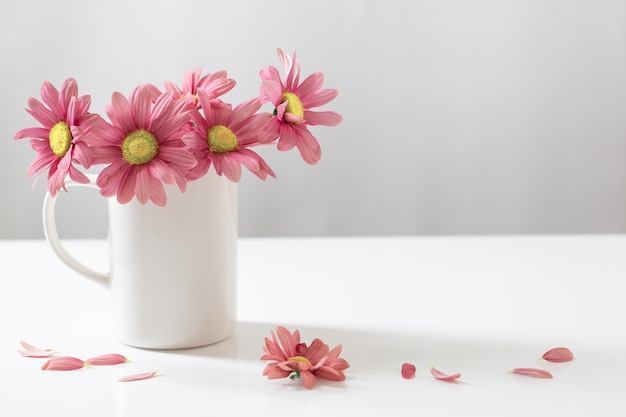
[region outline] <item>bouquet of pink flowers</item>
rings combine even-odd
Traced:
[[[87,95],[79,96],[77,83],[72,77],[65,81],[60,91],[47,81],[41,87],[42,102],[29,97],[27,110],[42,126],[23,129],[16,133],[15,139],[29,138],[37,156],[28,169],[31,177],[48,168],[48,190],[54,196],[64,187],[67,176],[77,183],[88,183],[89,179],[77,166],[87,169],[93,165],[104,164],[95,181],[104,197],[116,196],[121,204],[127,203],[135,197],[144,205],[149,200],[160,206],[165,205],[167,198],[163,184],[176,184],[184,193],[187,182],[202,177],[212,166],[216,173],[236,182],[240,181],[242,165],[262,180],[276,175],[259,154],[252,150],[255,146],[275,144],[278,150],[287,151],[296,147],[305,161],[313,166],[321,157],[320,145],[307,126],[319,125],[334,126],[343,120],[338,113],[330,111],[315,112],[311,110],[332,101],[338,94],[337,89],[322,89],[323,74],[317,71],[300,82],[300,67],[295,51],[291,57],[278,48],[278,54],[284,69],[284,82],[275,66],[268,66],[260,71],[261,83],[259,96],[248,100],[234,107],[219,98],[235,87],[235,80],[227,78],[226,70],[203,75],[200,68],[186,74],[180,87],[169,81],[164,83],[164,92],[150,84],[138,85],[127,97],[116,91],[105,109],[108,121],[98,114],[89,112],[91,97]],[[262,112],[260,107],[269,102],[274,108],[272,112]]]

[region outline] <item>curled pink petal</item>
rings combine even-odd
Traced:
[[[88,359],[85,361],[88,365],[97,366],[114,365],[128,362],[128,359],[124,356],[120,354],[114,354],[107,354]]]
[[[67,356],[60,356],[49,359],[41,368],[43,370],[73,370],[80,369],[86,366],[86,363],[81,359],[75,357]]]
[[[414,377],[415,375],[416,369],[414,365],[410,363],[403,363],[401,369],[401,373],[403,378],[406,379],[410,379]]]
[[[462,374],[458,373],[450,375],[444,373],[435,368],[431,365],[430,371],[431,373],[436,379],[444,381],[452,381],[458,379],[461,375]]]
[[[43,358],[52,356],[55,352],[51,349],[45,349],[34,346],[24,341],[19,341],[24,350],[17,350],[22,356],[26,357]]]
[[[44,349],[34,346],[26,342],[22,341],[20,341],[20,344],[24,349],[29,350],[37,349],[44,350]]]
[[[18,351],[21,355],[25,357],[38,358],[45,358],[53,356],[54,352],[50,350],[40,350],[32,349],[30,350],[18,350]]]
[[[553,378],[552,374],[546,370],[535,368],[515,368],[509,372],[513,374],[529,376],[539,378]]]
[[[118,381],[121,382],[128,382],[147,379],[154,377],[158,375],[159,375],[158,370],[157,371],[142,373],[125,376],[119,379]]]
[[[542,359],[552,362],[565,362],[573,360],[574,356],[570,349],[563,347],[557,347],[549,350],[542,355]]]

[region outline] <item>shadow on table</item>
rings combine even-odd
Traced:
[[[451,335],[422,334],[393,331],[386,332],[339,328],[325,328],[306,326],[283,325],[291,331],[300,330],[301,341],[308,344],[315,338],[320,338],[332,348],[341,343],[343,356],[350,364],[352,369],[358,369],[362,372],[373,372],[378,373],[387,371],[399,374],[402,363],[407,362],[414,363],[420,370],[429,369],[430,365],[438,365],[451,372],[457,372],[456,368],[472,366],[478,368],[485,366],[504,371],[514,367],[532,364],[549,346],[509,341],[462,337],[455,338]],[[232,359],[258,362],[262,356],[265,337],[271,337],[271,331],[276,330],[277,324],[269,323],[239,322],[235,334],[222,342],[200,348],[172,351],[178,354],[200,356],[217,359]]]

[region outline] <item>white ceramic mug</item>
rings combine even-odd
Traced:
[[[44,235],[58,257],[71,268],[84,275],[107,283],[110,287],[119,337],[123,343],[137,347],[155,349],[175,349],[196,347],[214,343],[229,337],[234,331],[236,318],[237,244],[237,184],[210,171],[204,177],[188,183],[186,192],[182,193],[176,186],[166,186],[167,202],[163,208],[149,202],[143,206],[135,199],[126,204],[119,204],[115,197],[108,198],[108,231],[110,271],[103,275],[74,258],[64,247],[59,237],[55,221],[55,199],[47,192],[43,207]],[[90,176],[91,184],[66,183],[66,187],[87,186],[96,188],[94,176]]]

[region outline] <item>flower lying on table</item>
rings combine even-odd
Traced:
[[[278,54],[286,76],[283,83],[276,67],[268,66],[260,71],[261,85],[258,97],[247,100],[235,107],[221,100],[220,96],[231,90],[237,82],[228,78],[225,70],[202,76],[200,69],[186,74],[180,88],[173,82],[165,81],[165,92],[150,84],[139,85],[127,97],[114,91],[110,104],[104,108],[109,120],[89,111],[92,98],[88,95],[79,96],[77,82],[72,78],[66,79],[60,91],[47,81],[41,87],[42,102],[30,97],[27,110],[42,126],[22,129],[15,134],[15,139],[29,138],[37,156],[28,169],[31,177],[48,168],[48,190],[54,196],[62,189],[66,190],[65,181],[67,177],[78,183],[88,183],[89,179],[78,167],[89,168],[93,165],[104,165],[95,182],[104,197],[116,196],[119,203],[127,203],[135,197],[142,205],[150,201],[160,206],[165,205],[167,198],[163,184],[177,185],[183,193],[186,189],[186,183],[204,176],[212,165],[217,173],[236,183],[240,180],[242,165],[262,180],[275,174],[261,156],[250,149],[254,146],[276,144],[278,150],[287,151],[296,147],[307,164],[316,164],[322,155],[319,144],[308,128],[317,125],[335,126],[343,120],[338,113],[327,111],[318,112],[311,110],[333,100],[338,94],[337,89],[322,89],[323,74],[319,72],[310,75],[300,83],[300,66],[295,53],[291,57],[278,48]],[[261,112],[261,106],[271,104],[272,111]]]
[[[262,374],[271,379],[288,378],[295,379],[300,378],[306,388],[310,389],[314,387],[318,378],[336,381],[341,381],[345,380],[344,370],[350,367],[345,359],[339,358],[342,348],[341,344],[332,349],[318,338],[314,339],[309,346],[300,342],[300,334],[298,330],[292,333],[280,325],[272,335],[272,339],[265,338],[264,354],[260,359],[272,361],[265,368]]]

